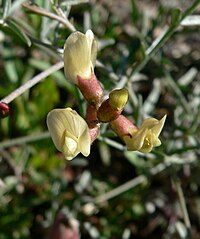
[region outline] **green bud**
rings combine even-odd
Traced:
[[[118,90],[113,90],[109,95],[109,103],[112,108],[118,110],[116,111],[121,111],[124,107],[127,102],[128,98],[128,90],[124,89],[116,89]]]

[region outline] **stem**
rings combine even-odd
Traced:
[[[48,131],[44,132],[40,134],[27,136],[17,138],[10,140],[5,141],[0,143],[0,151],[1,153],[1,149],[17,145],[25,144],[36,141],[45,139],[50,137],[50,135]]]
[[[49,12],[45,9],[42,8],[35,5],[31,5],[27,3],[25,3],[21,5],[23,6],[23,7],[34,13],[36,13],[40,15],[45,16],[58,21],[61,23],[67,28],[72,31],[76,31],[76,29],[70,22],[67,18],[64,18],[53,13]]]
[[[21,172],[20,168],[16,166],[12,158],[8,152],[4,150],[0,149],[0,155],[2,155],[4,160],[6,161],[9,166],[13,171],[18,180],[21,181]]]
[[[191,225],[187,209],[185,199],[181,185],[180,180],[176,177],[173,178],[174,185],[175,185],[179,200],[180,206],[182,212],[185,225],[187,229],[188,237],[189,238],[190,238],[191,230]]]
[[[148,179],[147,175],[140,175],[114,189],[102,195],[98,196],[92,200],[93,203],[98,204],[104,202],[113,198],[135,187],[147,181]],[[157,165],[150,170],[150,176],[153,176],[161,172],[170,166],[172,164],[169,162],[164,162],[166,163],[161,163]]]
[[[64,65],[63,61],[61,61],[42,72],[36,76],[34,77],[23,85],[18,88],[11,93],[7,96],[1,100],[0,101],[1,102],[3,102],[7,104],[9,103],[16,98],[22,94],[27,90],[29,89],[36,84],[42,80],[56,71],[62,69]]]

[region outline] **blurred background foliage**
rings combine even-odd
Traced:
[[[0,98],[3,98],[41,72],[46,70],[56,63],[62,60],[63,45],[70,33],[76,29],[83,32],[91,27],[99,43],[98,60],[95,71],[106,93],[113,89],[125,86],[129,91],[129,100],[123,113],[138,125],[147,117],[161,118],[165,114],[169,115],[161,137],[163,145],[146,155],[135,152],[127,152],[123,144],[105,124],[101,126],[101,136],[92,144],[90,157],[85,158],[80,155],[70,162],[66,162],[61,154],[57,152],[48,134],[46,124],[46,115],[52,109],[58,107],[72,107],[84,116],[85,104],[78,90],[66,80],[62,69],[51,74],[41,82],[10,102],[11,111],[9,116],[0,120],[0,239],[21,238],[51,238],[52,227],[60,223],[67,228],[74,219],[78,221],[81,238],[124,238],[144,238],[153,239],[159,237],[165,239],[187,238],[200,239],[200,162],[200,73],[200,43],[199,36],[200,30],[199,1],[129,0],[62,0],[32,1],[14,0],[0,0]],[[60,214],[66,219],[55,223]],[[66,234],[65,238],[71,238]]]

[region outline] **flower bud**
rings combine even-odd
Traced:
[[[113,90],[109,95],[109,99],[108,99],[103,102],[98,110],[98,113],[97,113],[99,121],[102,122],[107,123],[105,122],[110,122],[118,118],[122,111],[124,107],[127,102],[128,98],[128,91],[125,89],[116,89],[118,90]]]
[[[89,79],[94,71],[94,67],[96,59],[97,51],[97,43],[91,30],[88,30],[85,35],[82,33],[77,31],[72,33],[67,39],[64,46],[64,71],[67,78],[68,79],[74,83],[77,84],[78,81],[77,76],[78,76],[84,79]]]
[[[10,112],[10,108],[9,105],[3,102],[0,102],[0,117],[3,118],[7,117],[8,116]]]
[[[110,106],[118,111],[122,110],[127,102],[128,100],[128,90],[126,89],[115,89],[117,90],[113,90],[109,95],[109,102]]]
[[[141,152],[146,153],[150,152],[153,148],[161,145],[161,141],[158,138],[163,127],[166,119],[166,115],[160,120],[158,120],[154,118],[149,118],[144,121],[139,129],[135,129],[130,135],[127,135],[123,136],[123,139],[126,144],[129,151],[134,151],[136,150]]]
[[[64,109],[55,109],[49,112],[47,116],[47,126],[53,141],[57,149],[64,154],[65,158],[69,160],[73,159],[77,154],[81,152],[84,156],[88,156],[90,153],[90,148],[91,142],[89,130],[88,126],[85,120],[75,111],[70,108]]]
[[[114,120],[118,118],[121,112],[120,110],[120,112],[110,106],[109,101],[109,99],[108,99],[104,101],[99,108],[97,112],[97,114],[99,121],[104,123],[113,121]]]

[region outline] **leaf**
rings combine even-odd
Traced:
[[[139,14],[137,4],[136,6],[136,1],[135,0],[131,0],[132,13],[131,11],[132,15],[132,18],[134,25],[136,21],[137,22],[139,18]]]
[[[174,26],[181,24],[180,23],[181,15],[182,17],[181,10],[179,9],[175,9],[172,11],[171,20],[171,25]]]
[[[4,1],[3,12],[3,20],[4,20],[9,16],[11,5],[11,0],[4,0],[3,3]]]
[[[155,79],[153,82],[153,86],[151,91],[143,104],[143,111],[148,114],[151,114],[155,109],[157,103],[159,99],[161,92],[161,83],[159,79]]]
[[[31,46],[31,42],[29,38],[18,25],[14,20],[10,20],[9,18],[8,23],[9,27],[17,34],[20,39],[30,47]]]
[[[7,19],[6,22],[0,22],[0,29],[7,34],[9,34],[11,36],[15,35],[16,36],[23,42],[27,44],[29,46],[31,46],[31,42],[29,38],[18,25],[15,21],[11,19]]]
[[[200,16],[198,15],[190,15],[192,16],[187,16],[186,18],[181,21],[181,25],[184,26],[200,26]]]
[[[9,15],[11,15],[11,14],[18,9],[25,0],[15,0],[10,7],[9,12],[8,16]]]

